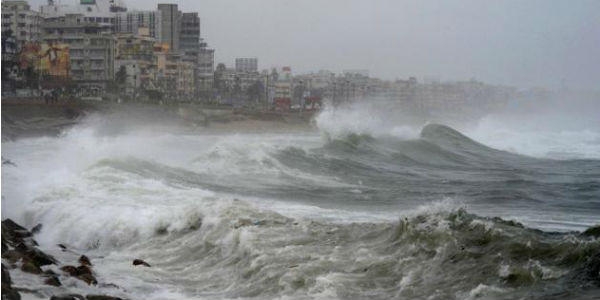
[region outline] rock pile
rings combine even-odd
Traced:
[[[16,223],[9,218],[1,222],[1,245],[3,261],[7,261],[8,267],[2,263],[2,299],[13,300],[17,300],[21,299],[18,288],[15,288],[12,283],[9,271],[11,269],[15,269],[19,267],[24,272],[42,276],[45,284],[53,286],[61,286],[60,275],[49,269],[43,271],[41,266],[55,265],[59,266],[59,262],[53,257],[45,253],[37,248],[38,244],[33,238],[33,234],[39,232],[42,228],[41,224],[37,225],[30,231]],[[89,285],[96,285],[97,281],[92,268],[92,264],[89,258],[82,254],[78,260],[80,266],[64,265],[60,267],[63,276],[68,276],[76,278],[84,282]],[[75,294],[51,296],[51,299],[60,300],[68,299],[97,300],[116,300],[121,298],[103,295],[90,295],[84,296]],[[60,245],[64,252],[67,250],[66,246]]]

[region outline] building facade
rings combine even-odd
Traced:
[[[169,45],[169,49],[173,52],[178,52],[179,48],[180,40],[180,27],[182,14],[178,9],[178,4],[158,4],[158,10],[160,17],[160,29],[158,38],[160,42],[165,43]]]
[[[213,90],[214,84],[214,49],[209,49],[205,47],[202,47],[199,52],[198,61],[198,77],[197,90],[200,97],[205,98],[212,97]]]
[[[235,61],[235,68],[236,72],[258,72],[258,59],[256,58],[236,58]]]
[[[184,55],[184,59],[190,61],[197,62],[200,48],[200,20],[197,12],[193,12],[189,13],[182,13],[181,17],[180,28],[179,51]]]
[[[82,23],[93,23],[108,28],[113,32],[116,20],[116,12],[124,10],[124,5],[120,4],[116,1],[112,0],[81,0],[76,4],[62,4],[56,3],[52,0],[49,0],[47,4],[40,7],[40,12],[45,22],[64,22],[67,15],[81,15],[79,22]]]
[[[106,82],[114,79],[114,68],[115,38],[110,28],[101,24],[80,22],[85,16],[80,14],[67,15],[60,21],[48,21],[43,24],[43,42],[50,45],[57,44],[66,44],[69,50],[70,68],[70,77],[80,88],[86,90],[81,92],[95,94],[102,92],[106,87]]]
[[[2,19],[2,23],[1,27],[3,37],[10,31],[15,40],[18,48],[26,43],[31,42],[39,42],[41,39],[41,24],[43,19],[39,13],[31,9],[27,1],[2,1],[1,7]]]
[[[148,35],[159,40],[160,40],[160,26],[161,14],[157,11],[132,11],[128,12],[120,12],[115,14],[115,32],[120,33],[130,33],[137,34],[140,28],[146,28],[149,30]]]

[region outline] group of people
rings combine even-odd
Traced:
[[[54,104],[58,103],[58,91],[54,89],[49,92],[44,93],[44,99],[46,104]]]

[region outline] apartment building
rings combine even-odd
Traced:
[[[69,50],[70,68],[70,77],[79,87],[86,88],[96,92],[100,92],[106,88],[106,81],[113,80],[114,76],[114,67],[115,37],[111,32],[111,28],[102,24],[81,22],[85,16],[81,14],[68,14],[63,17],[55,21],[45,21],[42,27],[43,35],[43,41],[48,44],[66,44]]]
[[[3,37],[10,31],[15,40],[18,48],[26,43],[31,42],[39,42],[41,39],[41,29],[40,27],[43,20],[39,12],[31,10],[30,6],[27,1],[20,0],[16,1],[12,0],[13,1],[2,1],[1,7],[2,19],[1,29]]]

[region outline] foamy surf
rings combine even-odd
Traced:
[[[528,157],[488,147],[447,126],[428,124],[415,135],[378,134],[379,125],[361,131],[341,130],[324,140],[320,132],[308,132],[296,136],[285,134],[204,134],[146,130],[108,131],[92,120],[56,138],[21,139],[3,144],[3,154],[17,165],[3,167],[3,218],[11,217],[29,227],[41,222],[45,226],[36,238],[41,248],[65,263],[84,253],[93,261],[99,284],[93,287],[65,276],[63,288],[48,287],[16,271],[15,284],[33,288],[41,299],[68,291],[82,294],[103,293],[134,299],[317,298],[374,298],[492,299],[564,297],[583,298],[596,293],[598,240],[578,233],[598,222],[598,160],[552,160]],[[151,268],[133,268],[131,260],[139,257],[151,263]],[[70,251],[64,252],[56,244],[65,244]]]

